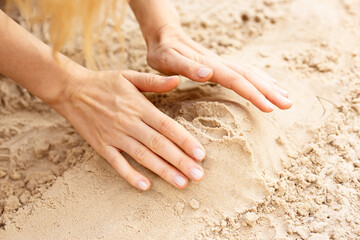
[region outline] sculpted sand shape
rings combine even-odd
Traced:
[[[176,213],[188,214],[187,208],[192,209],[186,202],[190,202],[193,198],[200,202],[200,209],[212,209],[212,213],[218,211],[226,213],[235,208],[240,212],[252,206],[257,202],[263,200],[268,193],[262,176],[265,161],[276,166],[277,154],[270,157],[258,148],[262,145],[257,142],[262,138],[269,138],[269,142],[276,142],[268,137],[273,133],[267,133],[263,125],[272,124],[266,118],[256,121],[255,112],[250,111],[244,106],[245,102],[233,97],[229,92],[213,84],[209,84],[201,87],[189,84],[185,81],[175,92],[148,97],[161,109],[180,123],[203,143],[207,151],[207,156],[203,164],[207,177],[200,183],[192,183],[185,192],[174,191],[173,194],[183,200],[173,204]],[[254,155],[255,150],[263,155],[263,159],[258,158],[258,154]],[[219,204],[218,200],[220,196],[228,196]],[[277,168],[273,165],[271,169]]]
[[[200,101],[182,102],[179,111],[179,115],[176,119],[189,130],[195,134],[200,140],[205,143],[205,148],[208,149],[208,154],[203,166],[208,176],[201,185],[201,189],[196,190],[203,205],[210,207],[217,202],[218,196],[228,196],[220,210],[237,206],[238,210],[251,206],[254,202],[262,199],[266,194],[266,189],[262,180],[255,169],[252,152],[249,147],[241,129],[235,127],[239,125],[236,118],[228,107],[224,103]],[[246,118],[246,114],[238,117]],[[212,149],[217,149],[217,151],[212,151]]]

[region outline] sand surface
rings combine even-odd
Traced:
[[[231,1],[209,0],[174,0],[187,33],[196,40],[226,58],[255,65],[271,74],[290,94],[295,106],[289,111],[276,111],[270,114],[262,113],[232,92],[214,84],[197,84],[184,79],[178,89],[170,93],[146,96],[160,109],[183,125],[200,140],[207,150],[207,157],[203,163],[206,175],[202,183],[192,183],[184,190],[177,190],[129,158],[132,165],[149,176],[153,187],[144,194],[130,186],[101,158],[86,143],[63,118],[29,93],[6,78],[0,78],[0,239],[313,239],[360,239],[360,72],[360,0],[241,0]],[[133,17],[130,13],[124,24],[125,39],[127,46],[125,68],[153,72],[146,64],[146,47]],[[106,53],[111,61],[110,68],[116,69],[120,62],[120,46],[115,37],[104,39],[107,45]],[[69,56],[82,63],[80,48],[66,52]],[[33,33],[46,41],[47,33],[34,26]],[[24,24],[20,16],[17,20]]]

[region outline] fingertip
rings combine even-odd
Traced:
[[[290,109],[293,105],[293,104],[289,99],[289,102],[288,103],[283,105],[282,107],[281,105],[281,109],[284,110]]]
[[[202,161],[204,160],[206,155],[206,151],[202,148],[198,147],[194,149],[193,152],[193,157],[196,158],[194,159],[198,161]]]
[[[287,98],[289,97],[289,95],[287,91],[283,89],[279,88],[281,89],[279,90],[281,95],[282,95]]]
[[[281,101],[278,107],[283,110],[285,110],[291,108],[291,107],[293,104],[291,100],[286,97],[282,96],[280,97]]]
[[[278,107],[278,108],[282,110],[286,110],[291,108],[293,104],[291,100],[283,96],[282,95],[279,99],[278,98],[274,104]],[[262,106],[258,107],[260,110],[266,113],[270,113],[274,111],[274,105],[268,100],[266,100]]]
[[[167,83],[176,83],[178,84],[180,80],[180,78],[176,75],[172,75],[174,76],[168,76],[163,78],[163,81]]]
[[[276,80],[272,77],[268,75],[271,82],[276,84],[277,82],[277,80]]]
[[[199,182],[203,179],[204,175],[204,171],[202,167],[198,166],[196,167],[194,167],[190,172],[191,177],[193,181]]]
[[[274,111],[274,109],[261,109],[262,112],[266,113],[270,113]]]
[[[198,69],[197,74],[197,78],[199,82],[203,82],[207,81],[211,79],[213,74],[213,70],[207,67],[200,67],[202,68]]]
[[[275,85],[273,85],[276,90],[283,96],[287,98],[288,98],[289,94],[287,91],[274,84]]]
[[[261,109],[260,110],[264,111],[262,112],[270,113],[274,111],[274,107],[273,105],[269,100],[265,99],[264,103],[264,107]]]
[[[187,185],[188,184],[188,180],[185,176],[179,175],[177,176],[175,176],[174,181],[174,185],[178,188],[180,189],[184,189]]]
[[[179,77],[175,75],[176,76],[163,77],[163,85],[161,89],[162,90],[158,89],[161,92],[165,92],[170,91],[177,87],[180,81],[180,79]]]
[[[188,184],[188,181],[185,185],[181,186],[181,187],[176,185],[177,188],[181,190],[186,188]]]
[[[138,180],[137,187],[138,188],[143,191],[147,191],[150,187],[151,186],[151,182],[147,179],[141,179],[139,182]]]

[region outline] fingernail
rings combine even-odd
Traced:
[[[202,78],[208,76],[210,74],[211,70],[212,69],[206,68],[200,68],[198,72],[198,76]]]
[[[162,80],[167,81],[175,77],[178,77],[174,75],[175,76],[169,76],[164,78],[164,79]]]
[[[281,94],[286,95],[288,95],[288,92],[285,90],[281,88],[279,88],[279,92],[280,90]]]
[[[274,108],[270,101],[266,100],[265,102],[266,106],[272,110],[274,110]]]
[[[205,155],[204,151],[203,151],[199,148],[195,148],[193,152],[193,156],[198,160],[200,161],[204,159]]]
[[[281,101],[286,104],[288,105],[292,105],[292,101],[289,99],[285,97],[281,96]]]
[[[270,77],[270,79],[273,83],[277,83],[277,80],[273,79],[275,78]]]
[[[200,170],[196,168],[193,168],[190,173],[192,177],[196,180],[200,180],[203,176],[203,172]]]
[[[174,180],[177,185],[181,187],[185,185],[186,181],[182,176],[176,176]]]
[[[146,190],[148,186],[146,182],[142,181],[139,181],[138,183],[138,187],[143,190]]]

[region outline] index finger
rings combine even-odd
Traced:
[[[270,112],[274,110],[273,106],[270,102],[257,88],[241,75],[228,67],[218,60],[214,58],[204,59],[203,60],[203,64],[213,69],[213,76],[211,80],[222,85],[223,86],[234,91],[238,94],[252,103],[258,108],[262,111],[266,112]]]
[[[195,55],[196,61],[208,67],[213,70],[211,81],[218,83],[225,87],[234,91],[241,96],[254,104],[258,108],[262,111],[266,112],[270,112],[274,110],[273,106],[269,100],[251,83],[245,78],[237,72],[225,65],[222,61],[220,57],[208,55],[210,56],[203,55]],[[193,50],[189,48],[182,48],[180,53],[186,56],[193,56],[192,52]],[[191,78],[189,79],[196,80]]]

